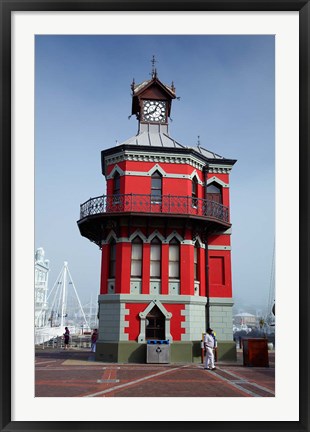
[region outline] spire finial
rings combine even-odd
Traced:
[[[200,137],[198,134],[197,141],[197,146],[200,147]]]
[[[157,60],[155,60],[155,55],[153,55],[152,58],[151,62],[152,64],[152,72],[151,74],[152,78],[158,77],[157,76],[157,71],[155,67],[155,63],[157,63]]]
[[[131,85],[131,89],[134,94],[135,83],[135,80],[134,77]]]

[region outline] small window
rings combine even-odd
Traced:
[[[152,174],[151,181],[151,202],[154,204],[160,204],[162,200],[162,178],[161,174],[157,171],[156,171]]]
[[[114,239],[110,242],[110,251],[109,270],[109,278],[115,278],[116,270],[116,243]]]
[[[216,183],[212,183],[207,186],[207,199],[211,201],[216,201],[214,202],[222,203],[222,190],[220,186],[219,187]]]
[[[113,179],[114,183],[113,184],[113,195],[120,195],[120,174],[117,172],[116,172]]]
[[[131,264],[131,277],[141,278],[142,276],[142,265],[143,243],[141,239],[137,236],[132,242]]]
[[[198,182],[196,177],[194,177],[192,181],[192,205],[193,207],[197,207],[198,201]]]
[[[117,172],[116,172],[113,178],[113,191],[112,202],[115,206],[115,204],[120,204],[120,174]]]
[[[179,279],[180,277],[180,243],[174,238],[170,241],[169,246],[169,278],[172,279]]]
[[[152,278],[159,279],[161,276],[161,243],[157,237],[156,237],[151,241],[150,250],[150,277]]]

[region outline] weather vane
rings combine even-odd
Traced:
[[[151,72],[152,77],[156,77],[157,75],[157,71],[155,67],[155,63],[157,63],[157,60],[155,60],[155,56],[154,54],[151,61],[152,65],[152,74]]]

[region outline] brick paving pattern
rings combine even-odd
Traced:
[[[254,368],[242,366],[242,353],[238,352],[238,362],[217,362],[217,371],[210,371],[204,370],[202,364],[118,364],[95,362],[94,355],[87,350],[75,350],[61,351],[56,349],[36,350],[35,375],[35,397],[275,397],[275,378],[274,353],[269,353],[270,368]]]

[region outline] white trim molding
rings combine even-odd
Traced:
[[[112,237],[115,240],[116,244],[119,240],[116,235],[114,231],[115,230],[111,230],[108,235],[107,234],[106,240],[102,240],[101,244],[104,245],[109,244],[111,240]]]
[[[217,245],[209,245],[208,248],[208,250],[231,250],[231,246]]]
[[[122,176],[126,173],[116,164],[109,175],[105,178],[109,179],[113,178],[115,174],[115,172],[118,172],[120,176]]]
[[[125,243],[127,241],[132,242],[134,238],[138,236],[145,244],[147,241],[147,240],[146,236],[142,233],[140,229],[138,229],[133,233],[131,234],[129,238],[125,240],[124,238]]]
[[[197,241],[199,243],[199,247],[205,249],[205,245],[202,241],[199,235],[198,234],[194,240],[193,239],[193,244],[194,246]]]
[[[179,233],[175,231],[173,231],[167,238],[163,243],[168,244],[169,244],[172,239],[175,238],[181,243],[183,242],[183,239]]]
[[[222,181],[222,180],[215,176],[212,177],[207,180],[207,185],[208,185],[214,182],[219,184],[224,188],[229,188],[229,185],[226,183]]]
[[[162,243],[165,241],[165,237],[157,230],[153,231],[150,235],[147,240],[148,243],[152,243],[150,242],[156,237],[158,237],[159,241],[160,239]]]

